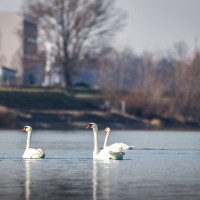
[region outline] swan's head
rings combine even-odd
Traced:
[[[30,126],[24,126],[21,130],[25,132],[27,132],[32,131],[32,127]]]
[[[97,129],[97,124],[93,122],[89,123],[86,127],[86,129],[90,128],[95,129]]]
[[[108,133],[112,130],[108,127],[104,129],[105,134],[106,133]]]

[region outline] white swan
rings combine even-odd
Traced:
[[[94,144],[93,159],[103,160],[107,160],[111,159],[116,160],[122,160],[124,155],[126,154],[121,150],[112,148],[113,149],[107,148],[102,149],[99,153],[98,144],[98,128],[96,123],[92,122],[93,123],[89,123],[86,127],[86,129],[91,128],[93,129],[94,137]]]
[[[29,159],[32,158],[43,158],[45,157],[45,153],[41,150],[43,149],[36,149],[30,148],[31,137],[32,131],[32,127],[30,126],[24,126],[22,130],[22,131],[27,132],[27,143],[25,151],[22,157],[23,158]]]
[[[104,144],[103,148],[106,148],[107,147],[112,149],[113,148],[124,150],[130,150],[134,149],[135,146],[130,146],[126,144],[122,143],[115,143],[111,145],[107,146],[107,144],[108,138],[111,130],[108,126],[104,131],[106,134],[104,142]]]

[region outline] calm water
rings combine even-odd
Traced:
[[[84,131],[58,132],[60,131],[37,131],[33,132],[32,141],[32,147],[41,148],[46,152],[46,159],[34,160],[24,160],[21,158],[26,144],[26,135],[17,131],[0,131],[0,199],[5,200],[28,200],[53,199],[57,200],[61,199],[102,200],[110,199],[119,200],[155,200],[159,199],[166,200],[200,200],[200,132],[158,132],[128,131],[112,131],[109,143],[122,142],[136,146],[135,150],[127,152],[123,161],[93,161],[92,157],[93,145],[93,138],[92,131]],[[102,144],[104,134],[100,133],[99,141]]]

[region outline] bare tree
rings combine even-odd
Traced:
[[[186,119],[199,120],[200,120],[200,108],[199,104],[200,98],[200,87],[199,89],[200,81],[200,54],[198,53],[197,52],[192,61],[189,65],[187,63],[187,68],[183,71],[184,75],[182,83],[182,89],[185,91],[182,91],[182,97],[183,97],[179,103],[179,105],[181,101],[183,105],[180,111],[181,111],[181,113]]]
[[[126,96],[128,91],[132,89],[133,85],[132,85],[134,77],[134,71],[132,66],[132,62],[134,55],[130,49],[125,49],[121,51],[118,51],[112,48],[107,48],[102,51],[102,53],[100,57],[99,56],[98,65],[98,71],[97,69],[98,77],[98,84],[105,96],[106,104],[107,102],[106,106],[111,109],[118,110],[120,109],[122,101],[123,101],[125,96]]]
[[[200,80],[199,76],[200,72],[200,56],[199,52],[196,52],[196,53],[192,59],[187,58],[185,53],[187,49],[185,44],[183,43],[177,43],[175,47],[176,53],[176,60],[174,63],[173,86],[170,103],[171,103],[169,107],[168,114],[170,116],[177,119],[178,120],[183,122],[186,121],[192,121],[199,120],[200,118],[199,111],[200,108],[198,103],[200,99],[200,90],[199,88]]]
[[[166,90],[166,86],[164,82],[164,73],[161,73],[161,66],[159,65],[159,61],[155,61],[150,53],[145,53],[142,57],[141,69],[140,76],[142,80],[142,86],[141,90],[143,97],[143,106],[144,110],[142,114],[147,115],[150,117],[154,115],[162,115],[164,104],[163,100],[164,94]]]
[[[186,43],[182,41],[175,43],[174,46],[174,52],[176,57],[180,60],[184,59],[186,56],[188,51],[188,47]]]
[[[200,82],[200,52],[196,52],[196,54],[193,60],[191,67],[191,80],[191,93],[190,110],[192,111],[191,115],[200,122],[200,104],[199,106],[200,98],[200,86],[199,88]]]
[[[1,45],[1,32],[0,35],[0,67],[3,63],[4,62],[6,61],[5,55],[4,57]]]
[[[24,12],[30,14],[38,21],[43,38],[43,42],[47,41],[53,44],[57,61],[62,67],[66,83],[66,85],[71,85],[74,76],[79,68],[80,60],[93,54],[98,54],[104,46],[108,43],[108,39],[121,28],[124,24],[126,16],[120,9],[115,8],[114,0],[43,0],[25,0]]]

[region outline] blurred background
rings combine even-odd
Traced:
[[[200,28],[199,24],[200,14],[198,9],[200,5],[199,0],[172,0],[168,1],[160,0],[115,0],[79,0],[75,1],[71,0],[0,0],[0,129],[15,129],[26,125],[30,125],[37,129],[82,129],[88,122],[92,121],[118,129],[200,129],[200,57],[199,44]]]

